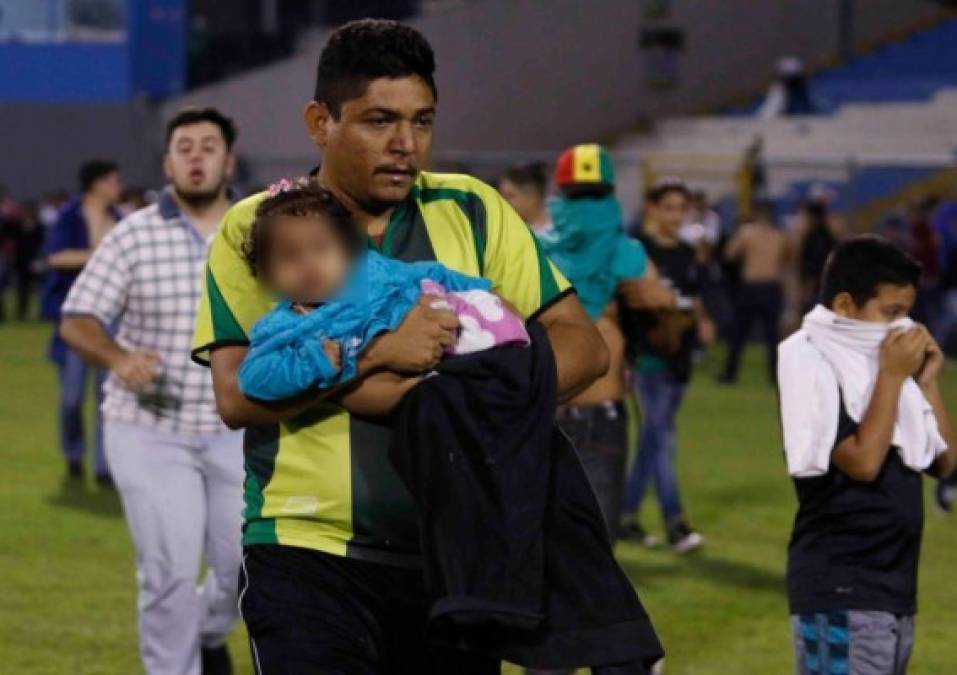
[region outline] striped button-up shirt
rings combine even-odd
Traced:
[[[202,435],[221,433],[227,430],[216,411],[210,371],[191,362],[190,351],[203,269],[209,244],[180,212],[168,188],[158,202],[126,217],[105,237],[73,286],[62,308],[62,315],[92,315],[105,326],[115,328],[116,341],[126,350],[154,352],[161,360],[157,380],[142,391],[131,391],[116,374],[111,374],[106,382],[102,412],[105,419],[134,424],[179,434]]]

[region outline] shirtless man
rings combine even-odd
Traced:
[[[788,237],[773,222],[773,215],[768,207],[758,207],[754,222],[743,224],[728,245],[724,255],[728,261],[740,261],[742,265],[741,283],[735,298],[735,317],[726,366],[719,381],[730,384],[737,380],[741,356],[755,322],[760,322],[767,349],[768,377],[774,382],[777,366],[777,345],[779,341],[779,324],[782,311],[784,271],[791,257]]]

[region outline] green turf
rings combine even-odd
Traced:
[[[671,675],[777,675],[791,672],[787,617],[782,574],[794,500],[779,448],[773,390],[761,380],[757,353],[750,353],[742,385],[721,389],[711,383],[714,358],[700,369],[680,417],[680,469],[688,515],[708,540],[701,554],[679,559],[664,551],[648,551],[629,544],[619,546],[620,559],[636,583],[668,649],[667,672]],[[0,515],[3,538],[0,548],[0,671],[25,675],[139,673],[136,645],[133,555],[116,496],[91,486],[65,487],[56,440],[54,371],[44,358],[48,327],[38,324],[22,326],[0,325],[0,455],[3,459]],[[929,508],[920,585],[921,611],[912,673],[934,675],[955,672],[957,645],[951,634],[957,622],[957,522],[940,520]],[[238,673],[251,672],[241,628],[231,639]],[[957,366],[946,370],[945,386],[951,401],[957,400]],[[645,523],[658,529],[657,509],[649,503]]]

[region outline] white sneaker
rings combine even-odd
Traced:
[[[673,552],[680,554],[688,553],[695,550],[703,545],[705,540],[703,536],[691,529],[685,522],[681,521],[669,528],[668,535],[669,544]]]

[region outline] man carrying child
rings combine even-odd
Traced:
[[[362,414],[368,401],[395,394],[435,366],[459,330],[455,313],[421,304],[411,310],[396,330],[381,334],[360,356],[353,388],[267,404],[242,395],[238,372],[249,350],[251,327],[273,307],[275,297],[253,277],[242,251],[259,205],[268,195],[260,194],[237,204],[228,212],[210,250],[194,340],[194,360],[210,364],[219,412],[231,428],[245,427],[246,499],[241,605],[257,672],[440,673],[499,673],[498,659],[428,645],[424,639],[428,605],[423,576],[415,503],[388,459],[390,428]],[[407,262],[436,261],[464,274],[484,277],[523,319],[535,317],[546,331],[555,355],[559,399],[570,400],[608,369],[608,351],[567,281],[539,249],[525,224],[492,188],[468,176],[427,172],[437,100],[434,55],[426,40],[413,29],[389,21],[365,20],[345,24],[330,37],[318,63],[314,99],[307,104],[304,117],[309,138],[323,151],[317,182],[345,206],[366,243],[387,257]]]

